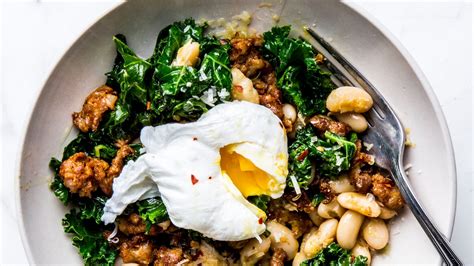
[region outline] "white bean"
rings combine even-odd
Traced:
[[[292,263],[292,266],[300,266],[302,262],[307,261],[305,260],[309,260],[308,259],[303,252],[298,252],[295,256]]]
[[[185,44],[178,50],[177,55],[175,59],[172,63],[173,66],[194,66],[197,62],[199,58],[200,46],[200,44],[196,42],[190,41]]]
[[[336,238],[338,243],[342,248],[347,249],[352,249],[356,243],[360,228],[364,220],[364,216],[357,212],[351,210],[347,210],[341,218],[338,225],[337,230]]]
[[[377,250],[384,248],[388,244],[389,238],[389,234],[388,229],[385,223],[382,219],[374,218],[370,218],[363,224],[362,229],[362,236],[369,246]]]
[[[381,206],[381,212],[379,216],[377,217],[386,220],[390,219],[397,215],[397,212],[391,209]]]
[[[339,218],[344,214],[345,210],[338,202],[336,198],[335,198],[330,202],[328,204],[320,203],[318,207],[318,215],[324,218],[328,219],[335,218]]]
[[[331,180],[328,182],[332,192],[336,194],[339,194],[345,192],[351,192],[355,191],[355,190],[354,186],[350,183],[349,177],[345,174],[340,176],[336,179],[335,180]]]
[[[243,74],[240,70],[236,68],[231,68],[232,80],[232,89],[231,94],[234,100],[246,101],[258,104],[259,102],[259,97],[258,92],[254,89],[252,81]]]
[[[310,230],[310,231],[303,235],[302,242],[301,240],[300,247],[300,252],[302,252],[305,246],[308,239],[309,238],[314,235],[315,235],[318,229],[317,227],[312,227]]]
[[[353,248],[352,247],[351,253],[354,257],[361,256],[367,257],[367,264],[370,266],[371,262],[371,254],[369,248],[368,248],[366,243],[362,240],[359,240]]]
[[[366,216],[371,217],[375,217],[379,216],[381,211],[379,206],[375,200],[362,194],[354,192],[346,192],[338,195],[337,200],[342,207],[358,212]]]
[[[285,226],[275,221],[271,221],[267,223],[267,230],[271,233],[270,237],[271,241],[271,249],[282,248],[286,252],[287,256],[287,260],[292,260],[296,254],[298,250],[299,245],[292,231]]]
[[[315,256],[318,252],[334,241],[336,233],[338,222],[336,219],[329,219],[322,223],[318,229],[318,230],[309,235],[302,250],[306,256],[310,258]]]
[[[284,104],[282,107],[282,109],[284,117],[293,123],[295,122],[297,117],[297,113],[295,108],[293,105],[289,104]]]
[[[364,132],[367,128],[368,127],[368,123],[364,116],[358,113],[350,112],[346,113],[335,113],[334,115],[336,116],[337,120],[346,124],[349,125],[354,132],[360,133]]]
[[[244,246],[240,252],[240,260],[243,266],[244,265],[252,265],[256,264],[259,260],[263,258],[270,248],[271,242],[270,238],[264,238],[261,243],[256,239],[251,240]]]
[[[324,222],[325,219],[322,217],[318,215],[317,209],[313,211],[308,214],[310,218],[315,225],[320,226],[321,223]]]
[[[369,110],[373,106],[373,101],[370,95],[364,90],[360,88],[347,86],[343,86],[336,89],[331,92],[328,97],[326,101],[326,108],[332,112],[346,113],[344,112],[352,112],[363,113]]]

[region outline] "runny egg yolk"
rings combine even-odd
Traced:
[[[269,185],[272,179],[271,176],[256,166],[249,160],[233,150],[233,145],[229,145],[220,149],[221,160],[220,163],[223,174],[227,174],[233,183],[245,197],[265,194],[269,196],[270,192]]]

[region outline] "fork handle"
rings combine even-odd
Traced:
[[[403,167],[399,164],[399,167],[393,167],[396,169],[391,169],[391,174],[395,177],[394,179],[398,184],[397,184],[404,199],[412,212],[427,235],[430,239],[433,244],[438,251],[444,261],[448,265],[463,265],[462,261],[459,258],[455,253],[447,239],[431,221],[433,220],[429,218],[424,209],[419,203],[408,181],[407,175],[402,171]],[[402,180],[405,182],[400,182]]]

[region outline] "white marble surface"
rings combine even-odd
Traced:
[[[14,188],[16,160],[28,118],[37,95],[49,73],[64,52],[77,36],[99,17],[116,5],[118,1],[86,1],[78,2],[28,1],[21,3],[10,1],[2,3],[1,18],[1,77],[1,136],[0,149],[2,154],[1,167],[0,250],[0,265],[27,264],[16,224],[16,217]],[[412,55],[430,82],[438,98],[447,119],[455,151],[458,177],[457,211],[452,241],[454,247],[466,264],[473,264],[473,233],[472,229],[473,199],[472,187],[473,168],[472,152],[473,148],[472,65],[472,3],[457,1],[419,1],[415,3],[406,1],[350,1],[356,2],[369,12],[396,36]]]

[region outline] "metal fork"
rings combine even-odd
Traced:
[[[315,39],[317,50],[327,58],[330,63],[328,66],[335,75],[337,79],[345,85],[356,86],[363,87],[373,98],[374,106],[365,114],[370,127],[362,137],[363,142],[374,144],[373,153],[376,158],[376,164],[380,167],[388,171],[392,176],[402,195],[410,209],[433,244],[447,265],[462,265],[461,261],[455,253],[447,239],[432,222],[414,194],[403,168],[402,164],[406,137],[403,126],[393,110],[388,103],[376,88],[349,62],[327,42],[311,28],[306,28],[306,31]]]

